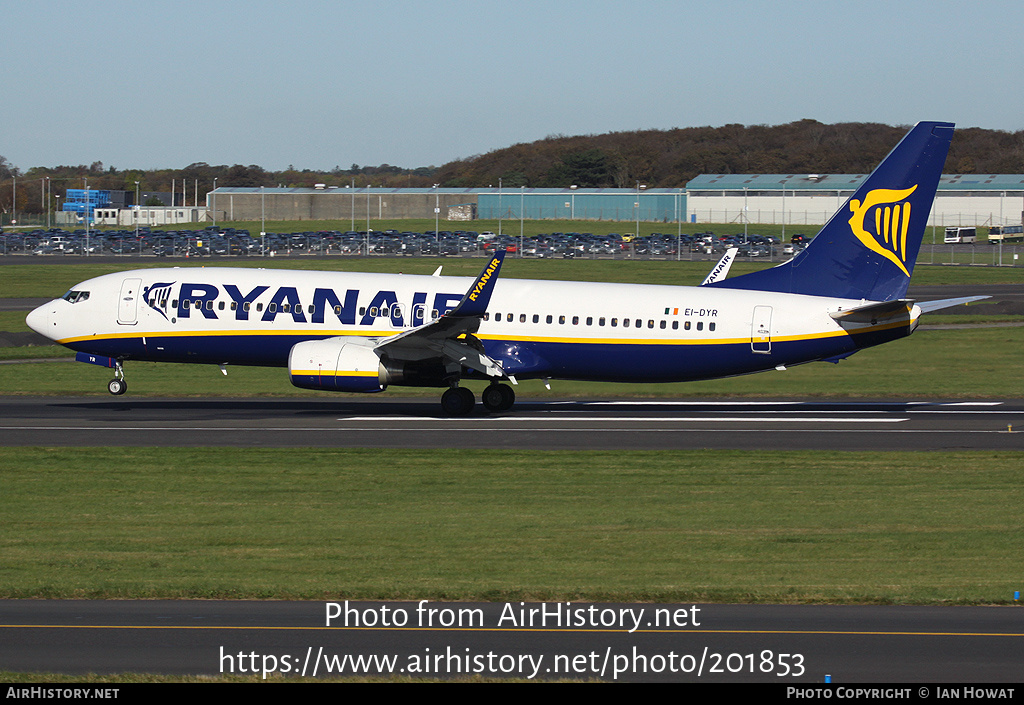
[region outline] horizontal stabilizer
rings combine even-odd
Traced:
[[[843,322],[874,322],[880,319],[908,312],[914,304],[914,300],[908,299],[897,299],[897,300],[873,303],[829,313],[833,319]]]
[[[917,303],[923,313],[939,310],[965,304],[976,301],[991,298],[990,296],[971,296],[967,297],[963,297],[922,302]]]

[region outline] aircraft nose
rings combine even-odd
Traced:
[[[49,330],[50,326],[51,312],[51,303],[46,304],[38,307],[29,313],[26,317],[26,324],[34,331],[52,339],[52,331]]]

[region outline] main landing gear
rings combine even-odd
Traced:
[[[127,390],[127,384],[124,375],[123,368],[120,361],[115,362],[115,378],[108,382],[108,391],[113,395],[123,395]]]
[[[513,405],[515,401],[515,394],[512,388],[508,384],[492,383],[483,392],[481,396],[483,404],[488,411],[505,411],[510,409]]]
[[[472,391],[464,387],[451,387],[442,394],[441,403],[445,415],[452,416],[465,416],[471,413],[475,405],[476,400]],[[484,406],[489,412],[505,411],[511,408],[515,401],[515,393],[508,384],[492,383],[482,392],[481,399]]]

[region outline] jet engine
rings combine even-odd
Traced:
[[[299,343],[292,347],[289,356],[289,371],[292,384],[301,388],[331,391],[360,392],[379,392],[387,388],[388,378],[387,373],[378,355],[365,339],[338,337]]]

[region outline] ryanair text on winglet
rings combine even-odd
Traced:
[[[478,296],[486,286],[490,278],[496,269],[500,262],[497,258],[494,258],[480,277],[469,295],[469,299],[475,302]]]

